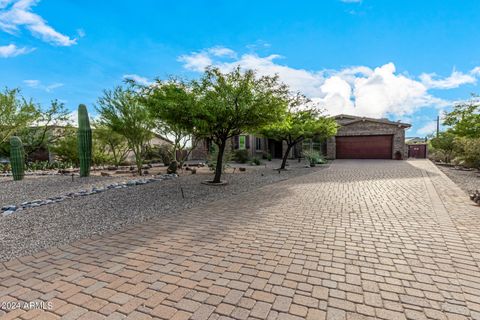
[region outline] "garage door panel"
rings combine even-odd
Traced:
[[[336,137],[336,159],[392,159],[392,135],[376,135],[374,136],[344,136]]]

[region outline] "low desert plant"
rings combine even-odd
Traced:
[[[254,157],[251,162],[252,165],[259,165],[261,164],[261,160],[257,157]]]
[[[312,166],[314,166],[317,164],[322,164],[326,163],[326,161],[322,155],[317,151],[313,151],[315,150],[311,151],[305,151],[304,150],[303,155],[308,163]]]
[[[250,160],[250,156],[249,155],[248,150],[244,149],[242,150],[236,150],[233,157],[234,161],[238,162],[243,164],[248,162]]]

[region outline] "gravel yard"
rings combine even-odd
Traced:
[[[223,178],[230,183],[225,186],[208,186],[200,183],[204,180],[211,179],[211,174],[183,175],[174,180],[154,182],[146,185],[141,185],[67,200],[63,202],[21,211],[0,219],[0,262],[16,257],[33,253],[46,248],[70,243],[76,240],[120,229],[156,216],[169,215],[204,202],[214,201],[285,179],[325,169],[328,165],[312,168],[305,168],[303,163],[292,162],[289,170],[279,173],[272,169],[279,164],[272,160],[267,166],[247,167],[247,172],[226,173]],[[101,179],[102,183],[110,183],[117,178],[93,177],[84,180],[78,178],[72,185],[70,177],[55,176],[29,179],[17,184],[1,182],[2,195],[1,202],[10,204],[15,201],[32,200],[32,198],[40,198],[83,188],[87,185],[96,185]],[[186,197],[182,198],[181,187]],[[123,181],[126,177],[120,177]]]
[[[436,166],[444,173],[463,190],[466,192],[473,190],[480,190],[480,173],[477,171],[465,171],[454,169],[453,167],[441,166]]]
[[[18,204],[25,201],[33,200],[55,196],[84,189],[87,189],[97,185],[101,185],[125,180],[125,177],[109,177],[93,176],[85,178],[74,177],[73,182],[71,176],[53,175],[51,176],[27,176],[23,181],[14,181],[10,178],[0,181],[0,206]]]

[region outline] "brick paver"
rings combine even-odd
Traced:
[[[120,232],[82,241],[4,263],[0,267],[0,302],[36,301],[45,303],[44,310],[17,309],[0,312],[1,319],[316,319],[480,319],[480,208],[473,206],[464,193],[428,161],[337,161],[328,169],[265,187],[173,215],[152,220]]]

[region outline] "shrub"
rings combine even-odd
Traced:
[[[326,163],[326,161],[322,155],[317,151],[304,151],[303,154],[305,158],[309,163],[309,164],[313,166],[317,164],[322,164]]]
[[[251,162],[252,165],[260,165],[261,163],[260,159],[258,157],[254,157]]]
[[[474,168],[480,168],[480,138],[459,138],[455,140],[458,144],[459,151],[458,162],[463,165]]]
[[[246,163],[250,160],[250,156],[249,155],[248,150],[244,149],[245,150],[236,150],[233,157],[234,161],[238,162],[239,163]]]
[[[158,154],[162,162],[167,166],[172,162],[173,158],[173,146],[172,146],[168,144],[165,144],[158,147]]]

